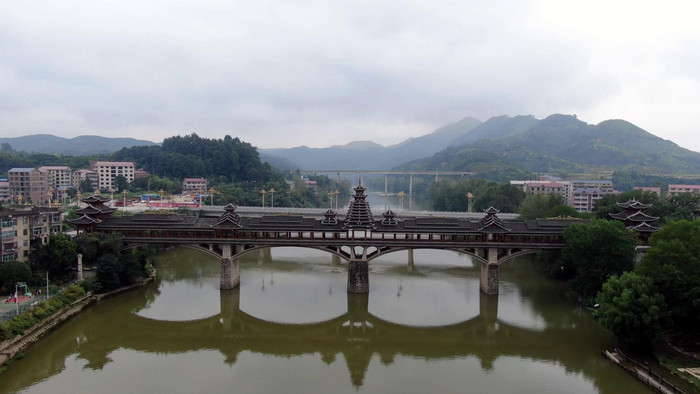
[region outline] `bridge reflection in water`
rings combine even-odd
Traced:
[[[137,302],[107,312],[99,307],[87,312],[94,315],[73,334],[77,341],[64,341],[33,365],[35,375],[33,381],[40,381],[63,370],[67,356],[74,354],[87,362],[84,368],[103,369],[112,361],[110,354],[123,348],[150,354],[176,354],[206,350],[216,350],[224,355],[226,364],[235,365],[241,353],[250,352],[286,358],[317,353],[326,364],[333,364],[340,355],[345,359],[352,385],[359,388],[363,385],[372,358],[377,355],[382,364],[390,366],[398,355],[427,360],[448,360],[473,356],[479,360],[482,370],[491,371],[497,358],[510,356],[538,360],[564,365],[569,372],[586,372],[610,367],[607,363],[591,363],[590,358],[580,356],[579,349],[587,347],[586,339],[573,336],[568,339],[572,345],[562,349],[557,340],[552,339],[570,335],[571,327],[557,326],[537,330],[525,329],[508,323],[498,318],[498,296],[480,293],[479,298],[479,314],[471,319],[450,325],[430,327],[418,327],[389,322],[369,312],[369,294],[346,294],[347,311],[339,316],[320,322],[305,324],[290,324],[267,321],[254,316],[240,309],[240,288],[220,292],[220,313],[205,318],[186,321],[166,321],[134,315],[134,311],[145,309],[156,298],[158,287],[143,290],[145,296],[139,296]]]

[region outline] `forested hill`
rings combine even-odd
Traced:
[[[531,127],[523,130],[523,120],[513,123],[516,118],[501,117],[493,118],[474,129],[468,135],[482,133],[481,129],[490,128],[488,135],[504,135],[496,139],[483,139],[463,145],[453,146],[434,155],[430,158],[407,163],[398,167],[402,169],[428,170],[438,168],[446,170],[471,171],[483,174],[509,174],[513,176],[523,176],[529,173],[544,173],[563,174],[601,171],[632,170],[645,173],[662,174],[700,173],[700,154],[680,147],[671,141],[664,140],[624,120],[608,120],[596,125],[590,125],[573,116],[556,114],[539,121],[535,119]],[[514,129],[514,123],[521,129]]]
[[[155,145],[153,141],[139,140],[132,138],[111,138],[92,135],[85,135],[72,138],[65,138],[47,134],[36,134],[26,136],[7,138],[0,138],[0,144],[9,144],[14,151],[21,152],[68,155],[83,156],[112,153],[126,147]]]
[[[164,140],[161,146],[140,146],[122,149],[113,155],[114,160],[135,162],[137,166],[155,175],[175,178],[196,177],[222,177],[228,182],[268,182],[273,180],[282,181],[281,175],[267,163],[261,163],[259,155],[255,147],[238,139],[227,135],[222,139],[204,139],[195,134],[171,137]]]

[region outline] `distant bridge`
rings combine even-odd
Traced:
[[[412,210],[413,188],[413,175],[428,175],[435,176],[435,181],[437,182],[440,176],[457,176],[461,177],[475,175],[473,172],[461,171],[419,171],[371,170],[301,170],[298,172],[305,174],[336,174],[339,182],[341,174],[356,174],[360,175],[360,184],[362,184],[362,176],[365,174],[385,175],[384,195],[386,199],[388,195],[388,175],[409,175],[409,186],[407,196],[409,200],[409,210]]]

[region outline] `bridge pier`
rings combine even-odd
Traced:
[[[225,245],[221,245],[222,249],[221,269],[220,280],[220,290],[228,290],[236,288],[240,283],[240,268],[239,259],[236,257],[232,257],[232,245],[223,244]]]
[[[499,291],[498,286],[499,277],[498,252],[498,248],[490,248],[486,250],[487,262],[482,261],[480,275],[480,287],[483,292],[487,294],[498,294]]]
[[[360,260],[356,259],[350,259],[348,266],[348,278],[347,293],[369,293],[368,261],[365,259]]]
[[[414,250],[412,249],[408,249],[408,262],[407,271],[411,272],[414,268]]]

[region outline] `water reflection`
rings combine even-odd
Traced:
[[[421,255],[416,258],[415,268],[411,273],[400,259],[383,261],[372,268],[370,295],[345,293],[346,272],[326,255],[324,263],[314,255],[294,263],[296,250],[285,258],[274,257],[271,264],[253,258],[243,262],[241,288],[228,291],[218,291],[218,262],[206,255],[186,250],[174,250],[162,256],[157,283],[144,289],[103,301],[34,347],[28,356],[2,375],[0,392],[43,392],[51,386],[55,391],[87,389],[87,382],[107,388],[103,392],[146,391],[189,391],[191,375],[207,379],[208,391],[223,391],[233,381],[238,392],[261,392],[277,390],[351,392],[357,390],[415,392],[432,388],[444,392],[462,392],[465,386],[496,392],[616,392],[630,388],[639,390],[639,384],[598,356],[598,350],[609,346],[605,335],[587,316],[578,313],[556,297],[556,292],[543,283],[526,284],[529,273],[502,274],[503,291],[501,296],[491,296],[478,292],[478,272],[467,264],[423,264]]]

